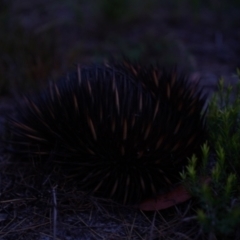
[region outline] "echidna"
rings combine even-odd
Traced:
[[[78,66],[76,70],[57,82],[51,82],[47,88],[39,93],[25,97],[24,101],[16,109],[17,113],[10,119],[9,126],[11,134],[11,147],[14,152],[23,159],[33,158],[37,161],[51,161],[63,167],[63,171],[71,171],[77,179],[80,189],[121,203],[136,204],[149,197],[155,196],[162,191],[166,191],[180,181],[179,173],[187,163],[189,157],[200,149],[200,145],[205,141],[205,128],[203,108],[205,103],[205,98],[196,84],[192,84],[185,75],[179,74],[176,70],[167,71],[158,66],[142,66],[124,61],[123,64]]]

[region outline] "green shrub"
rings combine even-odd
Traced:
[[[218,239],[235,239],[240,223],[240,120],[240,80],[234,93],[232,86],[225,88],[223,78],[218,83],[218,93],[214,94],[209,104],[207,119],[207,126],[209,134],[208,142],[202,146],[202,159],[200,169],[196,164],[198,160],[195,155],[191,158],[185,171],[181,174],[190,192],[198,200],[198,209],[196,209],[197,218],[203,230]]]

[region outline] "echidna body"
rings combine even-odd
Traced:
[[[17,155],[23,155],[22,159],[34,158],[38,161],[44,160],[53,162],[74,174],[82,190],[94,193],[98,196],[110,198],[121,203],[134,204],[168,189],[179,182],[179,173],[187,163],[187,158],[197,151],[205,139],[205,130],[203,108],[205,101],[201,91],[183,75],[178,75],[176,71],[166,71],[157,67],[142,67],[125,62],[114,66],[96,65],[85,67],[78,67],[76,71],[55,83],[50,83],[48,88],[37,94],[25,97],[24,103],[17,107],[17,114],[10,120],[9,127],[11,134],[11,147]]]

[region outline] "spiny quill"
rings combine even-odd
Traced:
[[[156,196],[162,192],[167,191],[180,181],[179,173],[187,163],[189,157],[198,152],[206,137],[204,108],[205,98],[197,84],[193,84],[186,76],[180,74],[175,70],[167,71],[157,66],[143,66],[124,61],[120,64],[105,65],[78,66],[75,72],[69,74],[57,82],[51,82],[46,89],[33,95],[25,96],[24,102],[17,106],[15,116],[10,119],[8,127],[11,137],[8,146],[17,157],[21,157],[21,162],[33,158],[37,161],[51,161],[61,167],[64,172],[74,175],[80,189],[125,204],[136,204],[147,198]]]

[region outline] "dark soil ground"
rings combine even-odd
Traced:
[[[181,5],[168,0],[161,4],[151,0],[148,4],[133,1],[129,1],[133,5],[128,5],[127,1],[114,1],[113,5],[104,1],[65,1],[26,1],[14,0],[4,11],[0,9],[3,25],[0,34],[1,45],[0,50],[1,83],[3,96],[1,98],[1,134],[3,134],[6,114],[11,114],[13,105],[12,98],[34,86],[38,88],[44,81],[50,78],[55,78],[68,70],[75,63],[82,63],[100,62],[112,56],[120,60],[122,53],[130,58],[146,63],[158,62],[164,65],[177,65],[191,74],[193,79],[201,76],[201,84],[209,94],[216,89],[217,80],[223,75],[227,83],[235,84],[238,79],[234,76],[237,67],[240,67],[240,8],[237,2],[232,5],[223,3],[219,1],[209,1],[210,5],[196,2],[195,6],[186,1]],[[34,174],[26,178],[27,169],[17,169],[13,172],[9,167],[9,154],[2,154],[1,168],[5,170],[0,174],[0,240],[21,239],[133,239],[217,239],[212,235],[203,233],[196,220],[193,209],[196,204],[194,200],[161,212],[145,213],[137,209],[118,205],[104,200],[87,196],[75,189],[59,189],[55,184],[37,189],[34,185]]]

